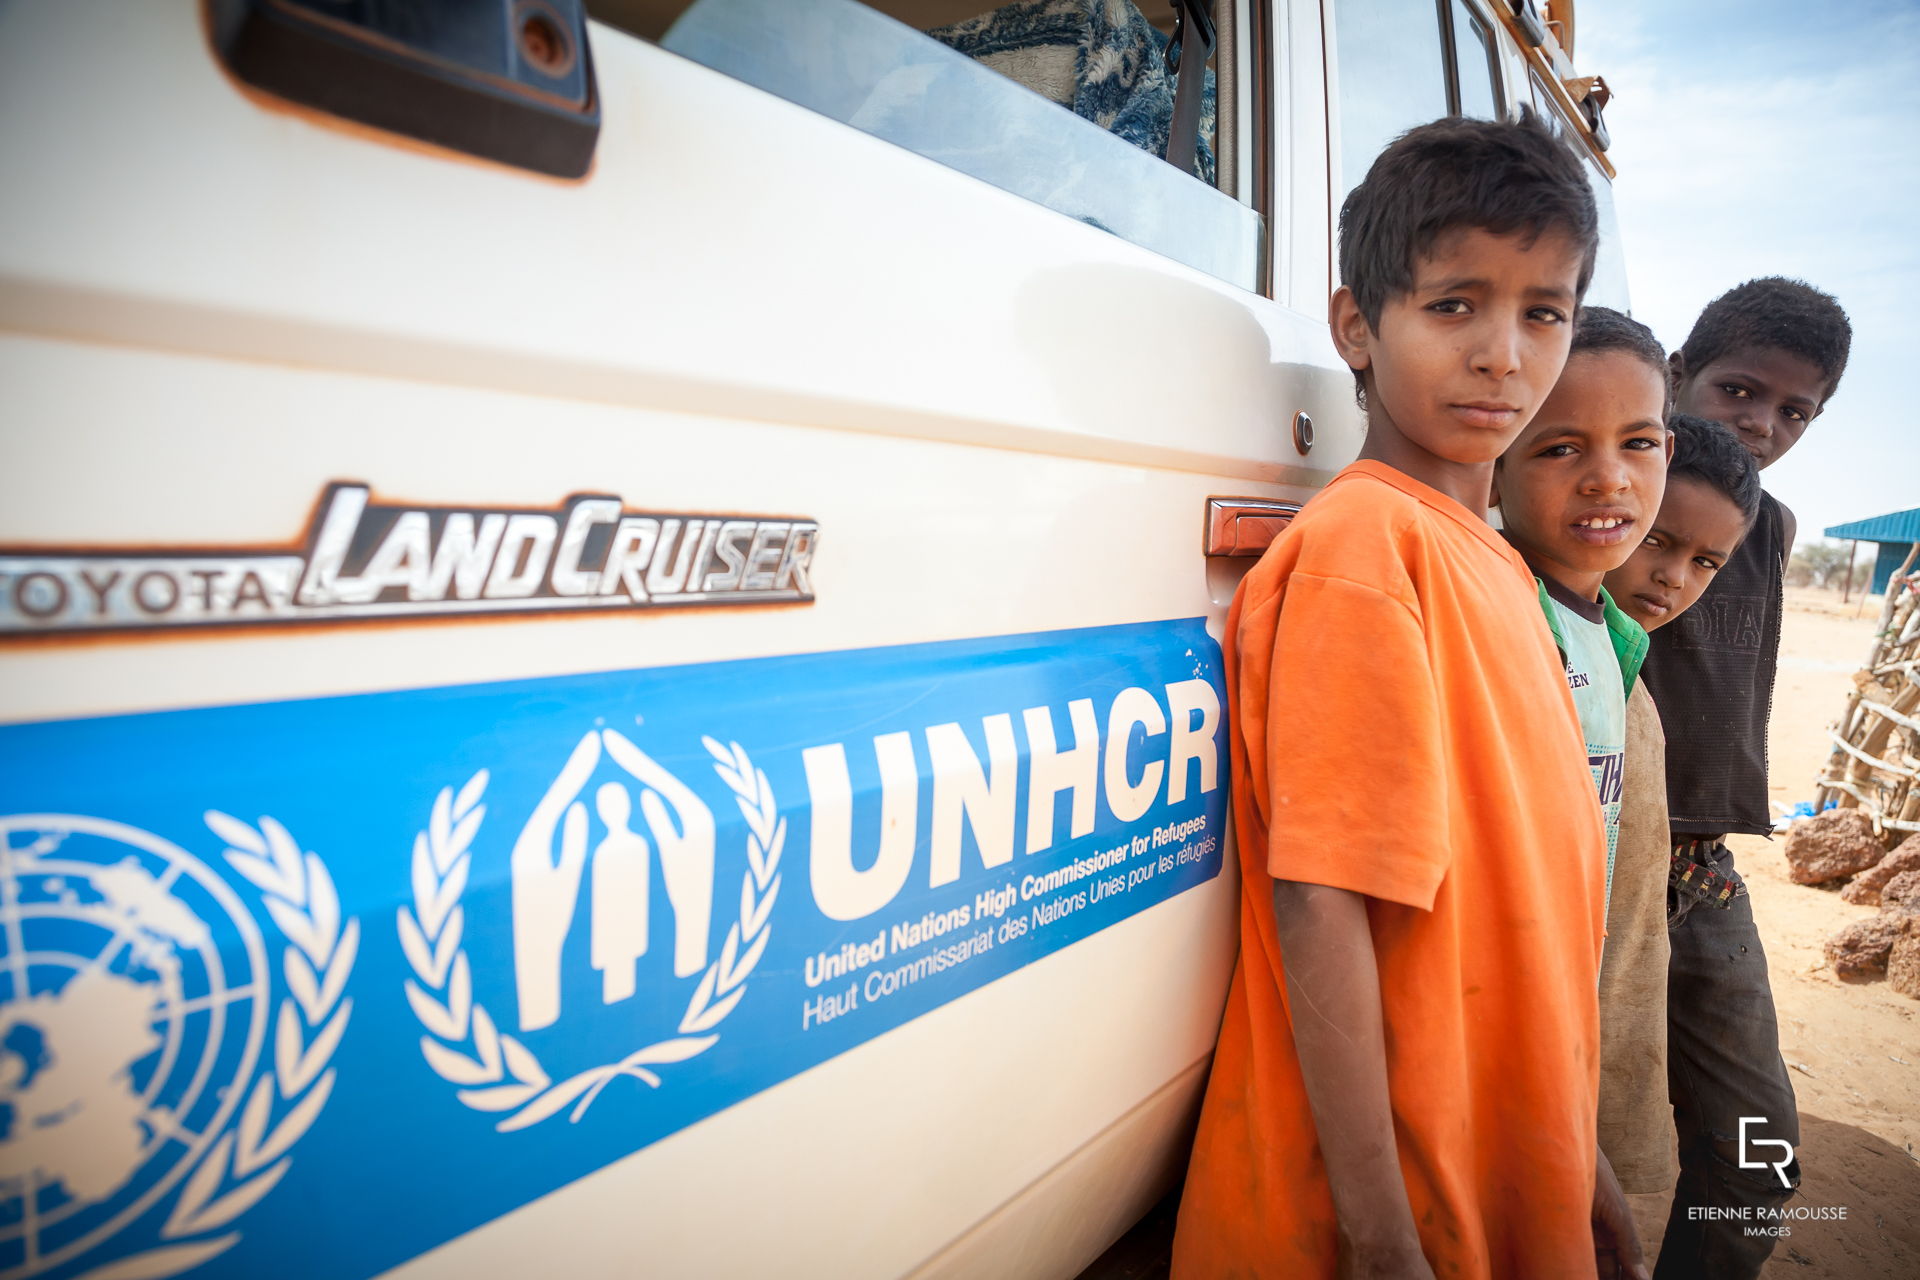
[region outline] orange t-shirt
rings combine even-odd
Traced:
[[[1227,624],[1233,808],[1242,872],[1241,945],[1179,1217],[1172,1270],[1176,1277],[1332,1277],[1337,1253],[1334,1209],[1293,1043],[1271,899],[1273,876],[1366,894],[1384,1015],[1388,1079],[1400,1163],[1424,1249],[1440,1279],[1591,1277],[1598,1044],[1597,978],[1602,932],[1605,837],[1573,704],[1527,567],[1495,531],[1451,498],[1385,465],[1364,460],[1342,471],[1277,540],[1239,588]]]

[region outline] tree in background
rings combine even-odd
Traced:
[[[1822,540],[1798,545],[1785,569],[1785,581],[1790,586],[1837,589],[1846,577],[1849,544],[1841,541]],[[1860,553],[1854,564],[1854,582],[1863,588],[1869,578],[1876,548],[1870,544],[1860,548]]]

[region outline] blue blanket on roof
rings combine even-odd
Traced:
[[[1164,65],[1168,37],[1148,22],[1131,0],[1021,0],[988,13],[926,32],[956,50],[1007,73],[1116,136],[1155,155],[1165,155],[1173,112],[1176,81]],[[1053,93],[1005,64],[1023,54],[1053,52],[1063,55],[1071,50],[1073,61],[1072,81]],[[1197,176],[1210,185],[1215,183],[1214,135],[1217,109],[1214,74],[1206,71],[1196,162]]]

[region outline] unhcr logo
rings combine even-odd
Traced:
[[[739,744],[702,737],[714,773],[743,820],[745,862],[738,896],[739,914],[716,949],[710,929],[715,904],[735,901],[729,883],[716,895],[717,830],[714,813],[701,795],[617,730],[596,728],[582,737],[513,840],[510,857],[512,952],[519,1030],[524,1035],[553,1027],[562,1018],[567,941],[587,896],[588,960],[601,975],[601,1005],[611,1007],[632,1000],[620,1020],[620,1031],[670,1012],[677,999],[657,977],[640,985],[641,962],[650,953],[669,955],[675,980],[699,978],[673,1031],[606,1061],[555,1078],[531,1044],[506,1032],[475,994],[461,899],[471,878],[472,847],[485,817],[489,770],[478,771],[456,792],[442,788],[411,851],[412,906],[398,913],[399,939],[412,975],[403,989],[423,1032],[420,1048],[432,1072],[456,1087],[458,1101],[475,1111],[504,1114],[494,1127],[504,1133],[535,1126],[564,1111],[575,1124],[611,1084],[627,1079],[658,1089],[679,1064],[703,1055],[719,1041],[724,1021],[741,1001],[769,940],[787,830],[768,778]],[[655,857],[672,924],[671,946],[652,947],[650,882]],[[647,834],[634,829],[637,808]]]
[[[576,496],[555,510],[375,505],[365,485],[341,483],[328,488],[303,548],[166,551],[0,551],[0,635],[244,624],[272,624],[425,616],[652,608],[677,605],[811,602],[810,570],[819,530],[812,520],[753,516],[648,513],[627,510],[616,496]]]

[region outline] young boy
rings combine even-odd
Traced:
[[[1691,609],[1740,545],[1757,516],[1763,498],[1756,462],[1728,427],[1688,414],[1674,413],[1667,423],[1674,438],[1665,491],[1659,511],[1624,564],[1606,575],[1604,585],[1621,610],[1651,634]],[[1663,880],[1667,854],[1662,850]]]
[[[1563,368],[1574,314],[1593,267],[1597,217],[1579,162],[1534,119],[1515,124],[1450,119],[1413,130],[1388,147],[1344,205],[1330,325],[1337,348],[1360,381],[1370,424],[1362,459],[1333,478],[1245,579],[1226,630],[1236,840],[1242,866],[1242,942],[1176,1231],[1175,1276],[1571,1276],[1594,1268],[1596,1010],[1604,836],[1571,702],[1525,564],[1485,521],[1494,461],[1533,415]]]
[[[1630,984],[1663,990],[1666,973],[1664,897],[1666,874],[1663,830],[1655,837],[1656,859],[1634,858],[1615,869],[1630,738],[1644,738],[1629,711],[1629,690],[1647,698],[1634,679],[1647,652],[1647,634],[1607,595],[1603,576],[1623,564],[1654,522],[1665,486],[1671,440],[1665,421],[1668,396],[1666,354],[1650,330],[1617,311],[1590,306],[1579,313],[1566,368],[1538,414],[1496,465],[1494,496],[1505,535],[1536,576],[1540,606],[1556,643],[1585,739],[1585,757],[1607,826],[1608,941],[1600,981],[1601,1066],[1598,1131],[1601,1151],[1599,1197],[1622,1220],[1630,1216],[1619,1193],[1623,1185],[1649,1190],[1635,1149],[1618,1147],[1619,1113],[1636,1105],[1657,1079],[1651,1071],[1621,1072],[1620,1066],[1664,1044],[1664,1024],[1639,1022],[1624,1044],[1617,1025],[1632,1012],[1618,1000],[1623,956],[1636,971]],[[1643,1266],[1637,1240],[1629,1237],[1615,1263],[1637,1270]],[[1620,1088],[1622,1074],[1642,1076],[1638,1094]],[[1640,783],[1664,797],[1664,777]],[[1622,899],[1624,922],[1611,909],[1614,895]],[[1614,1166],[1616,1155],[1627,1166],[1624,1176]],[[1641,903],[1655,908],[1650,922]]]
[[[1723,840],[1728,833],[1768,834],[1766,738],[1780,627],[1783,567],[1794,540],[1794,518],[1777,500],[1763,494],[1753,526],[1690,611],[1656,634],[1644,677],[1664,722],[1673,865],[1668,1003],[1669,1082],[1682,1167],[1655,1277],[1755,1277],[1773,1248],[1773,1235],[1746,1232],[1743,1219],[1784,1203],[1799,1179],[1797,1159],[1778,1175],[1773,1167],[1741,1168],[1743,1132],[1750,1164],[1800,1139],[1793,1091],[1781,1054],[1765,959],[1745,890]],[[1767,277],[1742,284],[1708,305],[1672,362],[1676,409],[1727,425],[1763,470],[1791,449],[1832,394],[1845,368],[1852,331],[1835,299],[1801,282]]]
[[[1607,885],[1611,888],[1621,800],[1627,696],[1647,651],[1647,633],[1615,605],[1602,586],[1604,575],[1624,562],[1660,507],[1671,445],[1666,423],[1667,391],[1664,356],[1650,330],[1615,310],[1590,306],[1579,314],[1565,370],[1536,417],[1496,465],[1494,495],[1506,539],[1518,550],[1537,580],[1541,607],[1557,645],[1585,738],[1587,758],[1608,830]]]
[[[1629,697],[1625,796],[1601,981],[1602,1029],[1600,1143],[1624,1191],[1663,1191],[1673,1185],[1673,1113],[1661,1084],[1667,1078],[1667,887],[1670,851],[1663,736],[1659,719],[1642,680]],[[1740,544],[1758,511],[1762,491],[1753,459],[1727,428],[1687,414],[1674,414],[1668,422],[1675,439],[1664,499],[1657,515],[1626,563],[1607,575],[1605,585],[1622,610],[1652,633],[1687,612]]]

